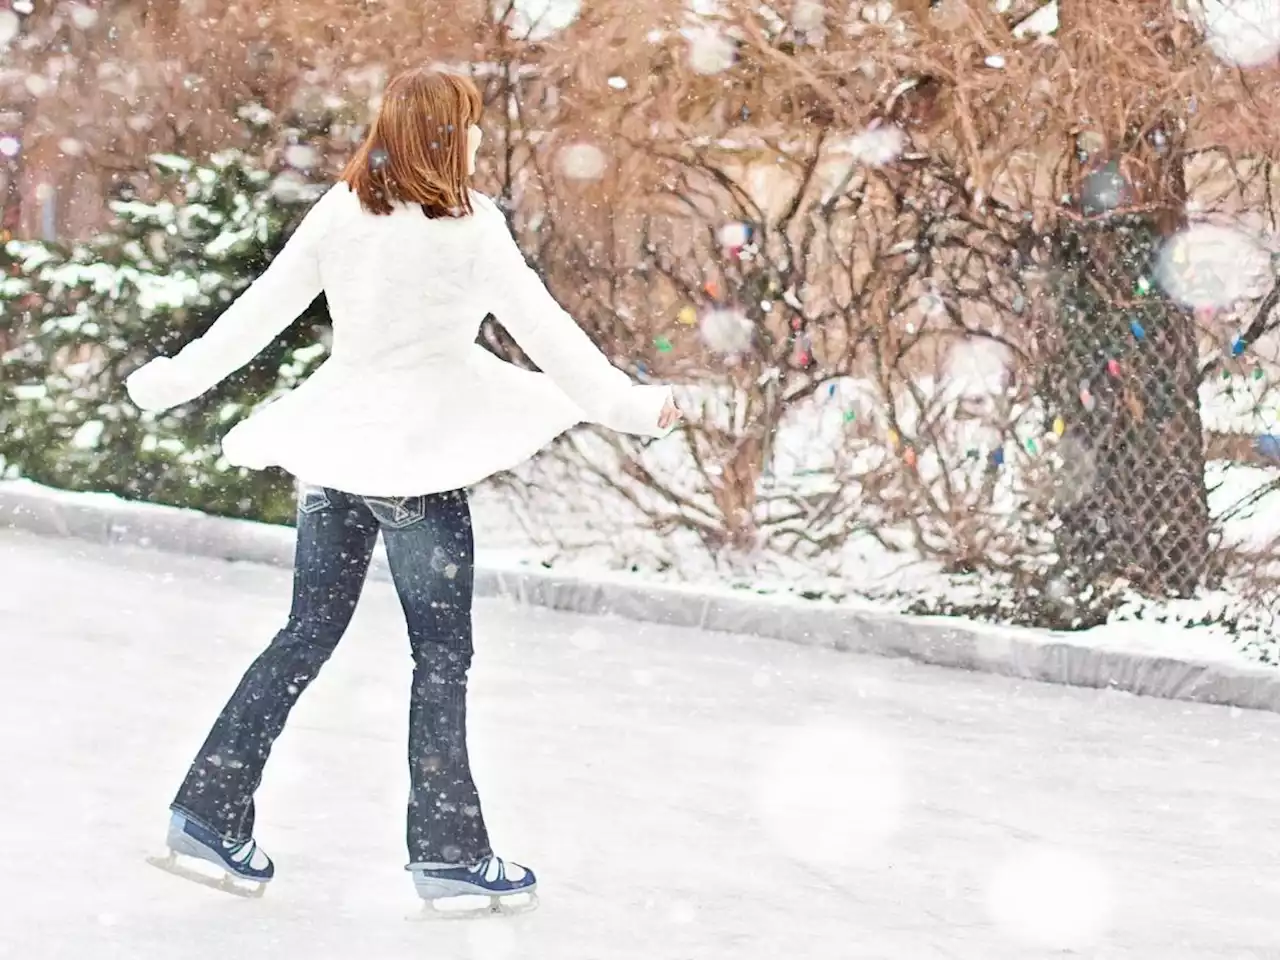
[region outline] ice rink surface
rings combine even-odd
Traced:
[[[349,635],[294,714],[260,791],[258,837],[280,872],[262,901],[242,901],[178,880],[143,863],[163,839],[168,801],[203,734],[245,667],[285,618],[289,576],[272,569],[0,533],[0,958],[20,960],[391,960],[426,957],[465,960],[873,960],[1032,960],[1068,955],[1100,960],[1280,960],[1280,716],[1021,682],[658,625],[585,618],[483,600],[476,605],[478,651],[472,680],[472,754],[496,851],[539,872],[542,908],[518,919],[408,923],[417,906],[403,863],[404,730],[410,662],[400,612],[390,585],[371,582]]]

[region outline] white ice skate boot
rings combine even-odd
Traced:
[[[476,864],[416,863],[409,865],[417,892],[425,902],[424,916],[465,918],[487,915],[507,915],[526,912],[537,906],[536,877],[532,871],[518,864],[508,862],[491,854]]]
[[[208,827],[175,811],[172,815],[166,840],[169,851],[166,856],[148,858],[149,863],[185,879],[242,897],[260,897],[274,874],[274,864],[252,839],[240,841],[228,841]]]

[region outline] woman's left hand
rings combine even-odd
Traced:
[[[171,382],[171,358],[161,357],[148,363],[129,376],[125,382],[126,389],[131,401],[142,411],[160,412],[174,405],[174,388]]]
[[[660,413],[659,422],[659,427],[664,430],[673,426],[683,418],[683,413],[675,403],[674,398],[669,398]]]

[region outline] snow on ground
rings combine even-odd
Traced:
[[[0,845],[10,866],[0,883],[0,957],[27,960],[219,960],[236,957],[618,960],[808,960],[1042,960],[1072,949],[1095,960],[1263,960],[1280,950],[1274,915],[1280,842],[1280,716],[1016,681],[718,634],[479,602],[472,707],[472,753],[498,849],[540,871],[543,907],[532,915],[503,921],[407,923],[416,903],[402,865],[403,753],[409,660],[399,608],[388,584],[371,583],[351,631],[281,737],[260,796],[260,836],[281,870],[264,900],[243,902],[173,878],[142,862],[163,836],[166,803],[207,726],[242,670],[286,615],[289,577],[283,570],[11,534],[0,535],[0,623],[5,669],[0,672]]]

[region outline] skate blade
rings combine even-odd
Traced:
[[[420,921],[431,922],[454,920],[475,920],[517,916],[535,911],[539,903],[536,892],[491,896],[484,895],[448,897],[425,901],[420,913],[409,919]]]
[[[192,865],[193,858],[171,852],[166,855],[146,857],[147,863],[175,876],[231,895],[247,899],[262,898],[266,888],[266,883],[237,878],[214,865],[203,861],[195,861],[212,872],[208,873]]]

